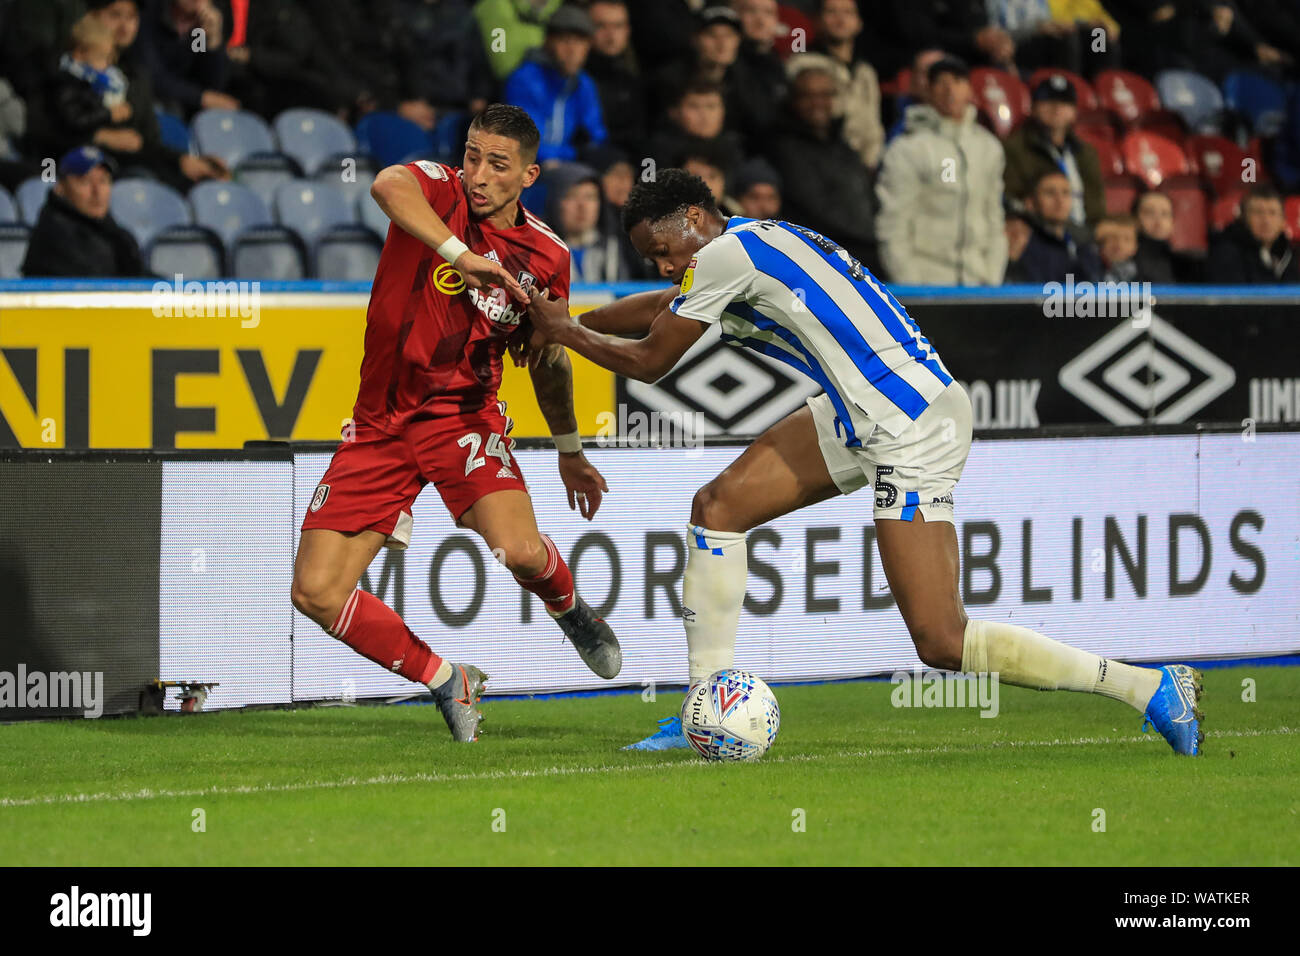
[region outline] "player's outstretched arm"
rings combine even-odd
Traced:
[[[680,292],[678,286],[670,286],[662,290],[655,290],[624,296],[612,302],[581,314],[578,319],[585,327],[599,333],[618,335],[643,335],[648,333],[652,323]]]
[[[669,296],[651,323],[645,338],[631,340],[597,332],[570,317],[567,300],[551,299],[543,292],[533,288],[529,312],[534,326],[546,340],[572,349],[592,361],[618,374],[641,381],[654,382],[668,372],[705,331],[704,323],[676,316],[667,305],[673,300]]]
[[[559,468],[571,509],[577,508],[584,518],[591,519],[595,514],[608,487],[602,475],[584,456],[577,436],[579,429],[574,408],[571,363],[563,345],[549,344],[541,348],[537,361],[529,366],[536,399],[559,449]],[[573,451],[565,451],[564,440],[572,440],[578,447]]]

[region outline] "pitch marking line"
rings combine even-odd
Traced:
[[[399,774],[282,784],[223,786],[175,790],[145,788],[134,791],[59,794],[28,798],[0,798],[0,808],[69,804],[131,802],[143,800],[279,793],[397,784],[506,780],[590,775],[608,773],[712,769],[720,764],[698,761],[592,766],[556,767],[534,770],[503,770],[458,774]],[[1085,737],[1044,741],[1001,741],[969,746],[944,746],[925,748],[847,750],[830,753],[769,757],[763,763],[813,763],[836,759],[880,758],[897,756],[978,753],[985,750],[1150,742],[1165,743],[1158,735],[1115,737]],[[1286,726],[1274,729],[1207,733],[1207,739],[1225,739],[1297,734],[1300,730]]]

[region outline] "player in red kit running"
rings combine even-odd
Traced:
[[[488,675],[471,665],[454,664],[439,657],[384,603],[356,585],[382,546],[404,548],[410,540],[413,502],[426,483],[433,482],[457,524],[477,532],[526,589],[537,594],[593,672],[609,680],[621,670],[621,649],[612,631],[575,592],[572,575],[550,538],[539,532],[531,501],[508,435],[510,423],[497,396],[505,351],[526,313],[529,287],[546,288],[554,298],[569,295],[569,248],[519,201],[520,193],[537,179],[539,131],[525,112],[514,106],[490,105],[470,126],[461,170],[427,160],[383,169],[370,191],[392,222],[372,286],[353,435],[340,444],[308,507],[295,564],[292,600],[297,609],[368,659],[429,687],[457,741],[475,740],[481,716],[476,706]],[[538,401],[559,450],[559,469],[571,506],[590,521],[599,507],[607,483],[583,454],[573,407],[571,366],[564,348],[554,347],[530,373]]]

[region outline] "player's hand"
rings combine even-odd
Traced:
[[[571,454],[559,453],[559,471],[567,492],[569,506],[571,510],[577,510],[586,520],[591,520],[599,509],[604,494],[609,491],[606,481],[597,469],[586,458],[582,451]]]
[[[453,264],[454,268],[463,276],[467,286],[474,289],[481,289],[488,286],[502,286],[518,303],[527,304],[529,299],[527,294],[517,280],[500,264],[470,251],[465,251],[458,256]]]
[[[529,306],[529,315],[534,327],[547,341],[558,341],[563,330],[575,323],[569,311],[568,301],[561,298],[552,299],[543,291],[534,286],[531,290]]]

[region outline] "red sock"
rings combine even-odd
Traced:
[[[443,660],[410,630],[398,614],[369,592],[357,588],[351,595],[328,633],[341,640],[366,658],[413,681],[427,683],[441,666]]]
[[[543,533],[541,538],[548,554],[548,563],[542,574],[534,578],[525,578],[515,575],[516,581],[527,590],[539,596],[550,613],[555,616],[565,613],[573,607],[575,602],[575,589],[572,574],[549,536]]]

